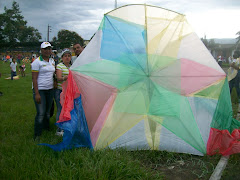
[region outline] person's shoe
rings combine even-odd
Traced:
[[[59,128],[58,127],[56,134],[58,136],[63,136],[64,132],[64,130],[62,130]]]
[[[34,136],[34,138],[33,138],[35,142],[40,142],[40,136]]]
[[[61,130],[60,135],[63,136],[64,134],[64,130]]]

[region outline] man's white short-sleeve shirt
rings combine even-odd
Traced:
[[[38,81],[38,89],[40,90],[44,90],[53,89],[53,85],[54,83],[53,79],[53,75],[55,71],[55,61],[51,58],[50,57],[49,62],[45,61],[41,56],[34,60],[35,61],[31,64],[32,72],[36,72],[40,73],[38,75],[37,83]]]
[[[11,62],[10,66],[13,72],[16,72],[17,63],[15,62],[16,63]]]

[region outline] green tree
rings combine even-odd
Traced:
[[[25,21],[23,15],[22,17],[21,12],[18,3],[14,1],[12,4],[12,8],[8,9],[9,8],[4,7],[4,11],[6,11],[2,14],[0,14],[0,22],[2,22],[0,26],[0,40],[1,38],[3,42],[17,43],[15,42],[24,42],[39,41],[40,38],[41,40],[41,35],[38,31],[38,30],[33,27],[29,26],[27,26],[27,21]]]
[[[4,41],[3,28],[3,23],[0,23],[0,41],[3,42]],[[3,21],[4,17],[1,13],[0,16],[0,22],[5,22]]]
[[[82,37],[75,32],[73,31],[65,30],[61,30],[58,32],[57,39],[55,36],[53,39],[54,43],[60,48],[62,49],[64,48],[68,48],[75,43],[79,43],[83,46],[84,41]]]
[[[236,48],[234,49],[238,50],[240,42],[240,31],[239,31],[235,34],[239,37],[235,38],[237,39],[236,45]],[[240,55],[240,54],[239,53],[239,55]]]
[[[51,44],[55,47],[53,48],[58,50],[59,48],[60,50],[59,44],[57,39],[58,38],[54,36],[52,39],[52,40]]]
[[[38,42],[39,40],[40,38],[41,40],[41,35],[38,31],[38,30],[31,26],[29,26],[25,28],[21,31],[20,30],[19,37],[20,42]]]
[[[239,43],[240,41],[240,31],[239,31],[235,34],[239,37],[235,38],[237,39],[237,43]]]
[[[57,42],[57,38],[55,36],[52,38],[52,42]]]
[[[202,41],[207,48],[207,49],[211,51],[211,53],[214,53],[212,52],[218,48],[218,44],[215,43],[214,39],[207,40],[206,38],[201,38]]]
[[[210,39],[208,42],[208,48],[211,52],[212,55],[214,51],[218,49],[219,49],[219,44],[215,43],[214,39]]]
[[[201,38],[201,40],[206,47],[208,48],[208,40],[205,38]]]

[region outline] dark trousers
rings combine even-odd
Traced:
[[[11,71],[11,80],[13,80],[13,77],[16,76],[16,71],[14,72],[15,71]]]
[[[239,70],[235,78],[230,81],[229,82],[230,93],[231,93],[233,88],[235,87],[237,92],[238,98],[240,98],[240,90],[239,86],[240,78],[240,73]]]
[[[39,93],[41,97],[41,103],[39,104],[36,103],[35,98],[35,93],[33,89],[33,100],[34,100],[37,113],[35,118],[34,131],[34,136],[40,136],[41,134],[43,129],[49,130],[50,114],[51,107],[53,102],[54,90],[52,89],[48,90],[39,90]]]
[[[60,95],[62,91],[63,90],[57,89],[53,90],[55,91],[54,96],[57,108],[56,121],[56,123],[59,119],[60,114],[62,109],[62,106],[60,102]]]

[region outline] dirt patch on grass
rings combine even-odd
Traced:
[[[174,163],[170,164],[167,166],[163,165],[155,169],[162,172],[163,172],[164,175],[166,179],[173,180],[177,180],[196,179],[208,179],[210,176],[214,168],[214,165],[209,163],[207,163],[201,160],[184,161],[182,159],[181,161],[177,161]]]
[[[190,179],[188,180],[205,179],[209,179],[215,168],[218,162],[221,157],[220,155],[210,156],[197,156],[188,154],[174,153],[167,152],[161,151],[154,151],[156,152],[151,151],[151,153],[148,151],[138,151],[138,152],[131,153],[135,158],[139,160],[142,165],[143,166],[151,169],[153,173],[159,173],[163,175],[165,180],[183,180]]]
[[[142,151],[137,153],[131,154],[141,162],[142,166],[152,169],[152,172],[159,173],[167,180],[187,180],[185,179],[192,180],[208,180],[212,174],[220,159],[222,155],[204,156],[202,157],[193,155],[176,153],[172,153],[168,152],[160,151],[152,153]],[[240,154],[234,154],[230,156],[230,157],[227,165],[222,175],[222,179],[240,179]]]

